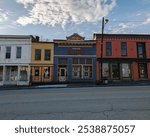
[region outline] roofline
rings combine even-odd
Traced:
[[[95,42],[95,40],[70,40],[58,39],[54,39],[53,42],[58,42],[56,41],[61,42],[61,41],[64,42]]]
[[[55,42],[50,42],[42,41],[36,42],[38,41],[34,41],[31,43],[40,43],[49,44],[53,44]]]
[[[143,38],[150,39],[150,34],[103,34],[104,38]],[[100,38],[101,38],[102,34],[94,33],[93,35],[93,39]]]
[[[0,38],[9,39],[31,39],[31,35],[0,35]]]

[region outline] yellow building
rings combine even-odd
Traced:
[[[48,83],[53,81],[53,63],[54,47],[53,42],[32,42],[32,46],[31,59],[31,83]]]

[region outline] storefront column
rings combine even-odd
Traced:
[[[148,76],[148,80],[150,80],[150,63],[147,63],[147,70]]]
[[[67,81],[72,81],[72,58],[68,58],[67,67]]]
[[[17,85],[19,85],[20,79],[20,65],[18,65],[18,71],[17,78],[18,76],[17,81]]]
[[[138,65],[138,63],[134,62],[133,63],[133,78],[135,81],[139,80]]]
[[[100,81],[100,62],[98,60],[96,63],[96,80],[97,82]]]
[[[30,71],[31,73],[30,66],[28,66],[28,73],[27,71],[28,77],[27,79],[29,84],[30,81],[30,73],[31,75]]]
[[[6,66],[4,64],[3,69],[3,84],[5,81],[6,70]]]
[[[6,71],[5,66],[6,65],[2,66],[3,68],[2,81],[0,82],[0,86],[4,85],[5,80],[5,76],[6,72],[4,71]]]

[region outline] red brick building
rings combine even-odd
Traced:
[[[103,51],[101,56],[101,41],[102,35],[100,34],[94,34],[94,38],[96,41],[96,47],[97,67],[97,81],[101,81],[101,72],[102,74],[102,79],[107,79],[110,81],[122,81],[124,80],[129,81],[150,80],[150,35],[145,35],[125,34],[104,34],[103,43]],[[101,65],[102,67],[102,72],[101,69]]]

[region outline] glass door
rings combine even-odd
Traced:
[[[67,68],[65,67],[60,67],[59,70],[59,81],[61,82],[65,82],[67,79]]]
[[[120,79],[120,67],[119,63],[112,63],[112,71],[111,69],[112,73],[112,79],[120,80],[118,79]]]

